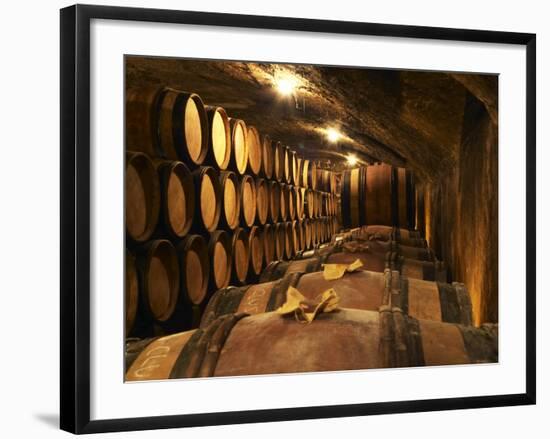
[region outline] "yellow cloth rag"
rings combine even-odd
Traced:
[[[353,263],[349,264],[323,264],[324,269],[323,274],[325,280],[336,280],[341,278],[347,272],[354,272],[364,265],[363,264],[360,259],[356,259]]]
[[[307,300],[295,287],[289,287],[287,291],[287,295],[285,303],[274,312],[276,312],[282,315],[294,314],[297,321],[301,323],[311,323],[319,313],[326,312],[326,313],[331,312],[338,308],[339,298],[334,289],[329,289],[324,292],[314,300]]]

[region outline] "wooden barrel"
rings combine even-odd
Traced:
[[[201,166],[192,173],[194,181],[195,193],[195,217],[193,223],[193,229],[199,232],[204,231],[213,232],[218,226],[221,213],[222,197],[222,193],[218,174],[213,167],[205,167]]]
[[[317,189],[317,169],[316,164],[312,161],[305,159],[304,158],[302,166],[302,182],[304,187],[309,188],[313,190]]]
[[[243,175],[240,182],[241,217],[241,225],[248,227],[250,227],[254,224],[256,217],[256,184],[253,178],[249,175]]]
[[[268,179],[272,179],[273,175],[274,159],[274,149],[273,142],[270,137],[267,133],[263,138],[262,143],[262,171],[264,176]]]
[[[220,182],[222,197],[222,207],[220,216],[219,227],[224,229],[233,230],[239,226],[241,206],[240,187],[239,181],[237,176],[234,172],[228,171],[222,171],[220,174]]]
[[[296,190],[295,186],[287,185],[288,193],[288,218],[291,222],[292,221],[296,219],[297,206],[296,201],[297,203],[296,196]]]
[[[284,147],[280,142],[276,142],[274,148],[274,153],[273,178],[281,183],[284,179],[284,171],[285,151]]]
[[[156,155],[159,147],[158,130],[158,113],[162,96],[160,87],[142,87],[128,90],[126,94],[126,105],[125,109],[126,123],[126,150],[142,152],[152,157]]]
[[[138,275],[135,258],[133,254],[126,249],[125,262],[125,333],[127,337],[130,334],[134,326],[136,318],[139,299],[139,284]]]
[[[294,242],[294,236],[291,221],[284,222],[285,228],[285,242],[284,255],[285,259],[292,259],[295,253]]]
[[[274,225],[275,245],[275,260],[283,260],[285,257],[285,246],[286,238],[285,223],[280,222]]]
[[[322,216],[322,210],[323,200],[322,193],[318,191],[316,191],[315,194],[316,199],[315,204],[316,217],[319,218]]]
[[[303,196],[305,192],[306,191],[301,188],[297,187],[293,187],[293,192],[295,200],[296,208],[296,219],[302,220],[304,217],[304,201]]]
[[[420,319],[472,325],[472,308],[469,294],[463,283],[452,284],[431,282],[408,278],[395,271],[387,270],[383,273],[364,271],[344,274],[340,279],[326,280],[321,272],[307,273],[294,272],[279,280],[252,285],[241,289],[242,293],[239,298],[233,293],[229,295],[225,289],[218,290],[210,300],[213,304],[203,316],[200,326],[206,326],[214,319],[224,314],[243,312],[253,314],[273,311],[280,305],[289,286],[296,287],[306,299],[315,300],[323,292],[331,288],[339,295],[339,307],[374,311],[385,305],[397,306],[410,316]],[[252,302],[252,298],[256,299],[253,307],[248,307]]]
[[[450,323],[416,319],[406,315],[401,309],[384,306],[377,311],[369,311],[345,308],[318,316],[312,324],[303,325],[292,316],[282,316],[275,312],[250,315],[244,313],[230,314],[214,320],[205,328],[156,339],[142,346],[134,361],[127,365],[125,377],[127,381],[218,376],[232,376],[367,369],[488,363],[498,362],[498,325],[487,325],[477,328]]]
[[[249,248],[250,259],[249,270],[250,270],[249,277],[250,280],[256,280],[261,273],[263,266],[264,254],[264,246],[262,228],[255,226],[250,229],[249,236],[249,242],[248,240]]]
[[[177,250],[179,261],[180,283],[180,296],[183,300],[181,303],[185,306],[189,305],[194,306],[201,305],[206,299],[209,282],[210,266],[207,243],[201,235],[188,235],[177,245]]]
[[[293,256],[298,253],[302,251],[300,232],[301,228],[298,221],[295,220],[291,222],[292,230],[293,250]]]
[[[208,251],[210,263],[210,284],[216,289],[224,288],[228,286],[231,279],[232,265],[232,246],[231,239],[227,232],[220,230],[216,230],[210,234],[210,239],[208,245]]]
[[[145,154],[141,153],[127,152],[126,157],[125,184],[125,217],[127,236],[137,242],[143,242],[149,239],[154,231],[158,222],[160,207],[160,191],[159,178],[151,161]]]
[[[312,248],[312,227],[311,220],[309,219],[305,219],[304,221],[305,241],[305,250],[308,250]]]
[[[309,189],[308,188],[305,192],[305,197],[304,201],[305,207],[304,209],[307,217],[311,219],[315,216],[315,196],[313,190]]]
[[[231,133],[231,152],[230,165],[231,169],[241,175],[245,174],[248,164],[248,153],[247,132],[247,128],[245,122],[239,119],[229,118]]]
[[[266,181],[262,178],[258,178],[256,181],[256,201],[257,213],[256,217],[257,221],[260,225],[264,225],[267,221],[269,212],[269,203],[270,201],[269,196],[268,185]]]
[[[295,186],[299,186],[298,164],[298,157],[296,152],[291,150],[292,151],[289,151],[290,156],[289,158],[290,164],[291,184]]]
[[[280,214],[280,196],[281,198],[280,190],[280,186],[278,182],[274,181],[268,181],[269,205],[269,218],[270,222],[275,223],[279,220]]]
[[[366,240],[357,240],[358,246],[366,246],[369,251],[376,253],[386,253],[390,251],[399,253],[399,255],[409,259],[413,259],[421,261],[435,261],[436,259],[434,253],[430,248],[420,247],[416,247],[404,245],[396,241]],[[349,243],[353,246],[356,243]]]
[[[363,226],[360,231],[360,236],[365,239],[374,240],[388,241],[392,240],[404,245],[415,247],[427,247],[427,242],[422,237],[420,232],[415,230],[409,230],[401,228],[396,228],[387,226],[373,225],[368,226]]]
[[[409,277],[423,280],[443,282],[447,282],[447,271],[444,264],[440,262],[420,261],[404,258],[393,252],[386,253],[354,252],[342,251],[341,247],[327,247],[318,252],[308,253],[304,252],[301,259],[285,262],[274,262],[266,267],[261,277],[262,282],[275,280],[289,273],[305,270],[308,272],[321,271],[323,263],[334,264],[351,264],[358,259],[363,263],[362,270],[382,272],[387,268],[395,269]],[[314,226],[312,234],[312,242],[314,246],[320,244],[319,234]]]
[[[344,172],[344,179],[342,187],[342,211],[345,227],[355,227],[365,224],[375,224],[408,228],[414,227],[415,210],[414,193],[414,182],[411,172],[401,168],[395,168],[385,164],[377,164],[372,166],[357,168]]]
[[[290,194],[288,185],[281,183],[279,187],[280,187],[280,202],[279,206],[280,210],[280,217],[281,221],[286,221],[289,217],[289,202]]]
[[[181,238],[188,233],[192,225],[195,206],[195,193],[192,175],[186,166],[180,161],[157,160],[153,162],[159,175],[160,184],[161,200],[160,221],[164,230],[170,237],[176,238]]]
[[[284,145],[283,150],[283,179],[285,183],[290,185],[292,181],[291,168],[291,152],[290,147]]]
[[[249,251],[248,234],[244,228],[238,228],[233,232],[232,241],[233,269],[232,269],[233,281],[239,284],[244,284],[246,281],[249,268],[249,264],[250,258]]]
[[[137,263],[140,279],[140,287],[142,295],[142,302],[147,315],[155,321],[160,323],[166,321],[171,318],[177,304],[180,292],[180,273],[178,265],[178,258],[176,250],[168,240],[154,240],[137,249]]]
[[[262,145],[259,133],[256,127],[252,126],[248,126],[247,131],[247,136],[248,162],[248,172],[255,176],[259,176],[261,172],[262,166]]]
[[[209,142],[207,159],[209,163],[221,170],[226,170],[229,166],[231,155],[231,133],[229,121],[227,114],[222,107],[210,107],[206,107],[210,135],[209,136]]]
[[[275,258],[275,246],[276,244],[275,229],[274,225],[270,224],[265,224],[263,227],[262,239],[264,247],[264,256],[265,266],[272,262]]]
[[[208,153],[209,135],[207,116],[203,102],[198,95],[169,88],[165,88],[160,106],[158,124],[158,130],[160,149],[157,153],[159,157],[182,161],[189,165],[199,166],[203,164]]]
[[[303,158],[296,156],[296,164],[297,182],[295,185],[299,187],[303,187],[304,186],[303,181]]]

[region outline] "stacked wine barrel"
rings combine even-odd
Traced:
[[[432,366],[498,362],[498,325],[472,326],[472,311],[469,293],[463,283],[427,280],[387,265],[379,269],[368,262],[368,256],[393,250],[410,261],[435,262],[435,256],[417,231],[379,225],[352,229],[334,234],[331,241],[310,253],[321,258],[331,255],[349,255],[350,258],[331,262],[348,263],[357,258],[366,261],[364,266],[337,279],[328,280],[324,277],[319,259],[304,264],[305,259],[295,258],[294,262],[282,264],[288,267],[294,264],[290,270],[265,270],[260,283],[219,289],[210,299],[199,328],[170,336],[128,342],[126,354],[126,380],[141,380],[194,377],[249,375],[401,367]],[[274,311],[283,304],[289,287],[294,287],[314,305],[322,292],[332,288],[339,296],[338,310],[318,315],[312,323],[306,325],[296,321],[294,316],[282,316]]]
[[[230,285],[242,285],[257,281],[264,268],[274,260],[288,260],[328,242],[340,228],[337,218],[336,176],[331,169],[318,167],[316,162],[300,155],[289,146],[237,118],[231,118],[223,108],[206,105],[197,94],[166,87],[149,87],[127,91],[126,104],[126,268],[126,335],[140,337],[177,332],[197,326],[211,294]]]

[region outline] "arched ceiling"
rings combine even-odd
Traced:
[[[210,61],[127,56],[126,84],[128,88],[146,85],[165,85],[199,94],[207,105],[218,105],[224,107],[230,116],[243,119],[271,137],[292,146],[304,156],[330,160],[337,168],[345,166],[346,155],[353,153],[362,161],[369,162],[377,160],[411,168],[421,177],[435,179],[456,163],[458,147],[462,134],[462,125],[467,92],[473,94],[485,105],[493,121],[497,123],[497,77],[493,75],[482,75],[300,65]],[[275,85],[281,81],[293,82],[294,93],[283,97]],[[326,134],[331,127],[343,135],[335,144],[329,141]]]

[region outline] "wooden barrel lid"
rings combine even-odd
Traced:
[[[147,246],[147,250],[143,266],[143,290],[145,297],[145,303],[149,311],[154,319],[161,322],[169,319],[172,315],[175,309],[179,295],[179,283],[180,275],[178,265],[178,260],[176,250],[170,242],[166,240],[156,240],[150,242]]]
[[[291,152],[289,147],[284,145],[283,150],[283,178],[285,183],[290,184],[292,179],[291,172]]]
[[[304,247],[308,250],[311,249],[312,245],[312,231],[311,220],[309,219],[305,219],[304,221],[305,239],[306,247]]]
[[[263,266],[264,252],[264,247],[262,230],[257,226],[255,226],[250,229],[249,238],[250,267],[250,268],[253,275],[258,276],[261,272]]]
[[[284,148],[281,142],[276,142],[274,149],[274,167],[273,169],[274,179],[280,182],[284,180],[284,165],[285,153]]]
[[[289,190],[289,207],[288,211],[289,219],[290,220],[292,221],[296,219],[297,215],[297,205],[296,192],[296,188],[293,186],[288,186]]]
[[[285,256],[285,223],[276,223],[275,226],[275,256],[277,260],[283,260]]]
[[[222,107],[207,107],[207,113],[210,131],[209,142],[209,146],[210,162],[216,165],[217,168],[221,170],[226,170],[229,165],[231,154],[231,134],[229,122],[227,114]]]
[[[244,226],[250,227],[254,224],[256,216],[256,185],[254,180],[250,175],[245,175],[241,177],[240,187],[241,209],[241,224]]]
[[[298,163],[298,157],[296,152],[294,151],[290,151],[290,165],[291,181],[294,186],[299,186],[299,182]]]
[[[197,229],[202,229],[210,232],[215,230],[218,225],[221,212],[221,200],[222,194],[218,174],[212,167],[201,167],[193,172],[196,194],[196,202],[198,205],[195,210],[198,217]]]
[[[269,181],[268,185],[269,191],[269,218],[272,223],[274,223],[278,221],[280,214],[280,187],[278,182],[274,181]]]
[[[252,126],[248,126],[247,137],[248,159],[248,169],[250,173],[256,176],[260,174],[262,166],[262,145],[260,140],[260,136],[256,127]]]
[[[293,256],[294,255],[296,254],[303,249],[301,247],[300,232],[300,227],[298,221],[295,220],[291,222],[292,231]]]
[[[258,223],[262,225],[266,223],[269,211],[269,195],[267,183],[264,179],[260,178],[256,180],[256,197],[257,217]]]
[[[189,235],[178,245],[178,249],[181,277],[181,291],[186,295],[187,301],[194,305],[200,305],[205,299],[207,294],[210,265],[209,262],[207,245],[204,239],[201,235]]]
[[[315,162],[310,161],[308,168],[308,185],[311,189],[316,190],[317,188],[317,167],[315,163]]]
[[[222,171],[220,174],[220,181],[222,196],[222,206],[220,220],[221,224],[229,229],[233,230],[238,227],[240,219],[241,199],[239,192],[240,188],[237,176],[234,172],[228,171]]]
[[[225,231],[217,230],[210,234],[210,238],[208,248],[210,263],[210,270],[211,282],[217,290],[228,286],[231,278],[232,260],[232,246],[230,236]]]
[[[137,313],[139,294],[139,284],[135,258],[133,254],[126,249],[125,266],[125,308],[126,312],[125,317],[125,333],[127,337],[131,332],[133,329]]]
[[[162,215],[162,220],[164,228],[171,237],[180,238],[186,235],[189,231],[192,225],[195,206],[195,198],[193,178],[188,168],[181,162],[177,161],[155,160],[154,163],[157,168],[160,178],[161,183]]]
[[[275,256],[275,242],[276,238],[274,233],[275,229],[274,225],[270,224],[265,224],[263,228],[263,234],[264,256],[265,264],[266,266],[274,260]]]
[[[286,221],[288,219],[289,211],[289,189],[288,185],[281,183],[279,187],[280,187],[280,217],[282,221]]]
[[[250,254],[249,256],[248,234],[244,228],[239,228],[234,231],[232,239],[233,269],[234,280],[239,283],[245,284],[249,268]]]
[[[296,208],[296,218],[301,220],[304,216],[304,202],[303,198],[305,190],[302,188],[297,187],[295,188]]]
[[[184,145],[191,160],[198,165],[202,164],[206,156],[208,144],[208,133],[206,119],[206,115],[203,102],[197,94],[190,94],[186,100],[182,117],[184,130]]]
[[[274,147],[273,142],[269,135],[265,134],[263,138],[262,145],[262,170],[264,175],[267,179],[271,179],[273,177],[274,155]]]
[[[305,192],[305,206],[308,219],[309,218],[313,218],[315,209],[314,203],[315,199],[313,191],[311,189],[307,189]]]
[[[285,246],[284,251],[285,259],[290,259],[294,256],[294,252],[292,224],[291,222],[285,222],[284,224],[285,236]]]
[[[247,168],[248,162],[247,128],[245,122],[239,119],[229,118],[231,133],[231,161],[232,167],[237,173],[241,175],[245,174]]]
[[[126,159],[125,186],[125,215],[126,229],[129,237],[133,240],[139,242],[143,242],[150,238],[158,222],[160,207],[160,188],[158,175],[150,159],[143,153],[128,152]]]

